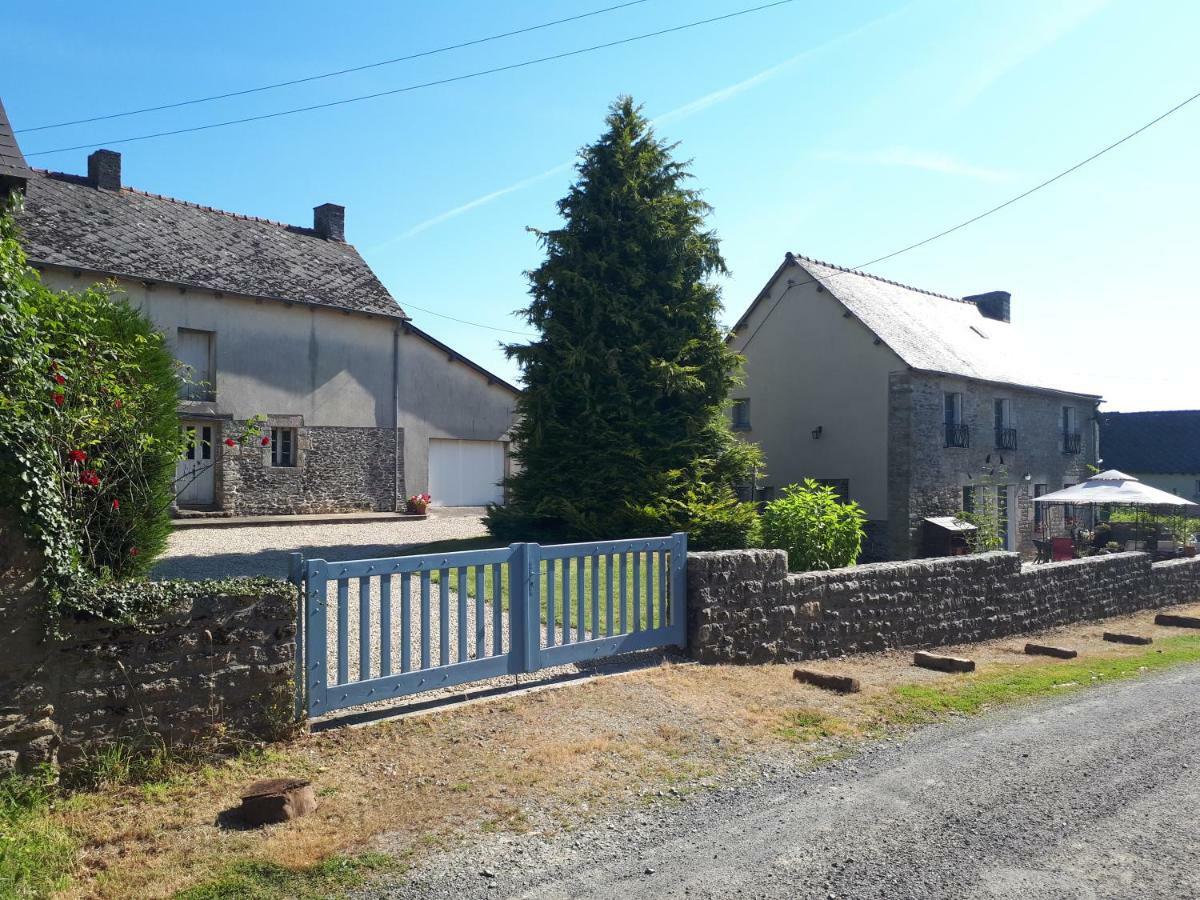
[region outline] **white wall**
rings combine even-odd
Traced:
[[[404,334],[397,320],[296,304],[227,295],[218,298],[213,292],[157,284],[151,289],[136,281],[119,281],[118,287],[128,301],[146,313],[173,346],[179,327],[215,332],[216,388],[219,411],[241,420],[256,414],[303,417],[305,426],[404,427],[405,491],[411,495],[428,487],[428,441],[431,436],[483,440],[506,440],[516,400],[512,391],[462,362],[448,359],[448,354],[416,334]],[[47,284],[58,289],[82,289],[100,278],[49,268],[42,273]],[[399,417],[392,396],[398,374]],[[394,374],[394,351],[398,346],[399,363]]]
[[[761,483],[778,489],[807,477],[823,479],[849,479],[851,497],[862,505],[871,519],[887,519],[888,372],[904,367],[901,361],[887,346],[875,344],[873,335],[855,319],[844,317],[845,308],[827,292],[810,283],[787,289],[787,280],[807,280],[797,267],[785,267],[730,345],[746,357],[744,385],[735,387],[731,396],[750,398],[751,430],[740,435],[761,445],[766,458],[766,474]],[[821,426],[822,436],[814,441],[811,431]]]

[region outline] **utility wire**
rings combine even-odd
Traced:
[[[30,157],[117,144],[122,144],[270,119],[384,97],[467,80],[541,64],[640,41],[750,14],[795,2],[795,0],[775,0],[769,3],[664,29],[520,62],[389,90],[317,104],[235,119],[117,139],[113,139],[26,153],[25,157]]]
[[[849,270],[836,272],[826,277],[826,281],[849,274],[856,274],[860,270],[926,245],[994,214],[1047,187],[1092,162],[1154,126],[1185,107],[1200,98],[1200,91],[1193,94],[1158,116],[1084,159],[999,204],[928,237],[853,267]],[[783,293],[747,340],[747,344],[766,323],[783,298]],[[789,283],[784,293],[793,288],[815,283],[821,280],[813,277],[806,280]]]
[[[17,133],[28,133],[132,116],[247,95],[349,74],[422,58],[524,34],[592,17],[644,3],[649,0],[630,0],[622,3],[580,14],[455,44],[361,65],[269,84],[224,93],[102,115],[13,130]]]
[[[462,324],[471,326],[491,331],[528,337],[537,337],[537,333],[519,331],[501,328],[454,317],[427,309],[406,302],[403,304],[406,309],[412,309]]]

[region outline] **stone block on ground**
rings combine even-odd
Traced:
[[[293,778],[275,778],[259,780],[250,785],[242,794],[240,811],[243,820],[247,825],[254,826],[284,822],[306,815],[317,808],[317,801],[311,784],[308,780]]]
[[[914,665],[921,667],[947,672],[960,673],[973,672],[975,668],[975,661],[968,659],[919,651],[914,654]]]

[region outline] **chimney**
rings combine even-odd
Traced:
[[[345,217],[345,206],[330,203],[326,203],[314,208],[314,229],[318,235],[328,240],[345,241],[344,229]]]
[[[1011,306],[1011,293],[1004,291],[994,291],[962,298],[975,303],[981,315],[994,320],[1007,323],[1011,322],[1010,314]]]
[[[105,149],[99,149],[88,156],[88,180],[95,188],[116,191],[121,190],[121,153]]]

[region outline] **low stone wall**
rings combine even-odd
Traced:
[[[37,580],[38,560],[12,528],[0,523],[0,716],[0,769],[27,770],[41,763],[71,763],[88,745],[118,739],[140,740],[158,734],[169,747],[182,748],[203,741],[237,738],[270,738],[288,726],[292,717],[296,602],[289,586],[242,592],[199,593],[141,629],[93,621],[66,624],[66,640],[48,641],[42,617],[42,594]]]
[[[788,574],[784,551],[752,550],[688,554],[688,634],[691,655],[705,662],[759,663],[824,658],[846,654],[973,642],[1173,604],[1200,601],[1200,557],[1152,564],[1147,553],[1125,553],[1023,568],[1016,553],[999,553],[866,565],[829,571]]]

